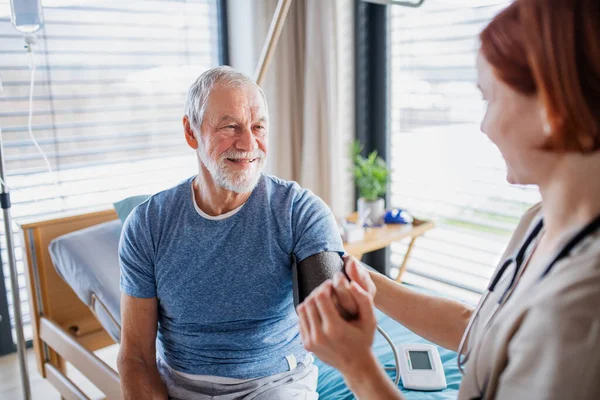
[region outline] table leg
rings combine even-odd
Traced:
[[[413,248],[414,244],[416,240],[416,237],[413,237],[410,243],[406,252],[402,263],[400,267],[399,272],[396,278],[396,282],[401,283],[402,281],[402,276],[406,268],[408,260]]]

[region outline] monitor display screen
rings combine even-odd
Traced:
[[[408,351],[413,371],[414,370],[433,370],[431,363],[429,355],[427,351]]]

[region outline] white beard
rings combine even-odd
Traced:
[[[202,146],[198,146],[197,154],[200,160],[208,170],[216,185],[226,190],[238,193],[247,193],[252,192],[257,185],[259,181],[266,162],[265,153],[258,149],[252,153],[234,151],[230,150],[221,155],[219,161],[214,160],[206,154]],[[230,169],[226,162],[228,158],[247,158],[251,159],[256,158],[249,170],[243,171],[235,171]]]

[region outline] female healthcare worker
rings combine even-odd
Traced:
[[[340,370],[351,390],[361,399],[399,399],[403,397],[378,363],[371,350],[376,324],[372,304],[411,330],[429,340],[461,354],[459,364],[464,373],[458,399],[600,399],[600,150],[600,0],[517,0],[490,22],[480,36],[481,46],[477,61],[478,85],[488,106],[481,129],[497,146],[505,158],[510,183],[538,185],[543,201],[524,214],[486,291],[475,310],[460,303],[412,291],[376,273],[369,273],[350,258],[345,264],[352,283],[339,276],[317,288],[299,308],[300,330],[305,346],[324,361]],[[332,306],[338,300],[345,308],[358,310],[359,320],[348,322],[342,319]]]

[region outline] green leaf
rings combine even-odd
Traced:
[[[378,157],[378,155],[377,151],[374,151],[369,154],[368,161],[370,165],[374,165]]]
[[[385,161],[378,155],[377,151],[371,152],[366,159],[361,153],[365,149],[358,141],[352,142],[351,150],[353,166],[351,171],[354,177],[354,180],[360,195],[368,200],[373,201],[384,195],[386,192],[389,181],[390,171]]]

